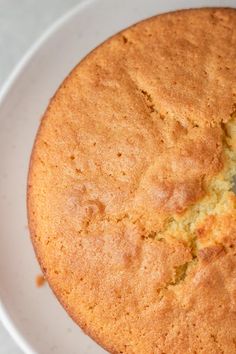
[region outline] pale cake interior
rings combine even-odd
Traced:
[[[221,235],[221,223],[214,223],[213,227],[207,230],[207,237],[199,237],[202,225],[207,224],[207,219],[219,217],[221,219],[228,216],[236,218],[236,201],[234,197],[235,193],[236,159],[236,112],[233,112],[229,121],[226,124],[222,124],[224,135],[223,139],[225,160],[223,170],[210,181],[209,185],[206,186],[206,195],[199,201],[190,207],[182,214],[177,214],[166,220],[165,229],[153,235],[153,232],[151,237],[155,237],[160,240],[170,239],[172,237],[185,241],[191,247],[192,251],[193,259],[177,268],[175,273],[175,277],[169,285],[171,286],[176,285],[186,277],[188,271],[198,260],[196,255],[203,248],[221,244],[217,237]],[[167,285],[165,289],[169,286]]]

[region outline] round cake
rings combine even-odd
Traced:
[[[57,297],[71,317],[96,341],[111,353],[146,354],[236,354],[236,197],[233,191],[233,177],[236,172],[236,10],[215,8],[181,11],[154,17],[137,24],[111,38],[90,53],[66,78],[51,101],[43,118],[35,143],[31,159],[28,184],[28,213],[31,236],[38,259],[46,278]]]

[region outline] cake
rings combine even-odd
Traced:
[[[31,158],[28,182],[28,213],[31,236],[35,251],[43,272],[55,295],[75,322],[98,343],[111,353],[136,354],[236,354],[236,197],[233,191],[233,177],[236,173],[236,9],[210,8],[179,11],[150,18],[127,29],[104,42],[77,65],[61,85],[46,110],[37,135]]]

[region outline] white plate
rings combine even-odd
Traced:
[[[27,230],[26,205],[26,182],[29,157],[36,131],[41,117],[51,97],[62,80],[74,66],[78,62],[92,49],[111,35],[140,20],[158,13],[180,8],[210,6],[235,6],[235,0],[228,1],[194,0],[177,1],[171,0],[166,1],[156,0],[94,0],[83,3],[54,25],[28,54],[15,71],[5,86],[0,96],[0,148],[1,156],[0,179],[0,310],[0,316],[6,327],[25,353],[47,354],[51,353],[62,354],[101,354],[106,352],[81,332],[81,331],[70,319],[52,294],[48,286],[37,289],[34,281],[35,277],[40,271],[34,255]]]

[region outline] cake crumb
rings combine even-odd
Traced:
[[[35,279],[36,285],[38,288],[43,286],[44,285],[46,281],[45,277],[41,274],[37,275]]]

